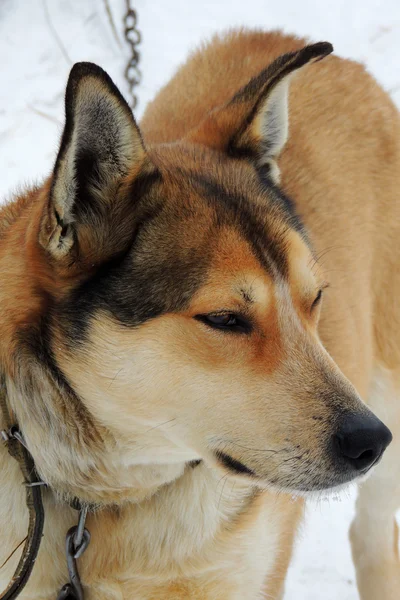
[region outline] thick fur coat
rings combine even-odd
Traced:
[[[42,548],[23,599],[52,600],[67,577],[64,550],[65,533],[78,517],[67,501],[74,496],[98,508],[87,520],[93,542],[78,563],[88,600],[281,600],[295,532],[303,511],[303,493],[335,488],[363,476],[380,458],[392,435],[364,402],[388,424],[396,438],[361,492],[351,538],[362,600],[398,600],[400,587],[394,513],[400,500],[398,455],[400,359],[399,328],[400,202],[400,120],[393,103],[361,65],[331,55],[328,43],[314,44],[276,32],[241,31],[218,36],[195,53],[149,106],[139,128],[119,91],[100,68],[84,62],[73,67],[66,92],[66,124],[54,170],[41,187],[24,192],[0,211],[0,365],[7,378],[8,400],[47,488],[44,493],[46,522]],[[24,538],[27,526],[24,491],[18,466],[0,446],[1,564]],[[16,553],[0,571],[0,584],[5,588],[18,558]]]

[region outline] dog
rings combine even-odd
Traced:
[[[66,121],[54,170],[42,185],[26,191],[0,209],[0,366],[5,375],[8,402],[46,488],[43,492],[46,520],[40,552],[22,599],[53,600],[67,577],[64,535],[77,521],[71,498],[89,506],[90,547],[78,561],[86,600],[230,600],[283,599],[285,577],[306,496],[361,480],[386,455],[361,487],[351,537],[361,600],[399,600],[400,581],[394,513],[399,503],[400,352],[399,335],[400,206],[397,201],[400,178],[400,122],[396,107],[362,65],[330,55],[333,47],[274,32],[240,30],[217,36],[193,54],[149,105],[139,127],[118,88],[99,66],[80,62],[72,68],[66,91]],[[24,488],[18,463],[0,446],[1,585],[6,586],[17,564],[18,552],[11,554],[26,535],[27,523]]]

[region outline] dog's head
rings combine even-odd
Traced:
[[[64,380],[94,420],[129,449],[131,464],[169,464],[201,459],[228,472],[277,489],[312,490],[328,488],[354,479],[379,459],[391,435],[366,407],[323,347],[317,333],[325,282],[292,202],[280,190],[276,160],[288,137],[287,93],[289,76],[301,67],[332,52],[330,44],[316,44],[279,58],[236,94],[229,103],[217,109],[178,143],[147,147],[130,110],[112,81],[100,68],[84,62],[73,67],[66,92],[66,125],[45,205],[35,234],[38,289],[46,293],[48,354]]]

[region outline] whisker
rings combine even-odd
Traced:
[[[109,391],[112,385],[115,381],[116,379],[123,369],[124,368],[120,368],[112,379],[109,385],[108,389]]]
[[[152,427],[144,432],[144,434],[145,434],[158,428],[163,426],[176,420],[176,418],[171,418],[173,419],[170,419],[157,425]]]
[[[278,450],[272,449],[260,449],[249,447],[242,445],[238,444],[234,441],[230,441],[226,443],[229,445],[232,445],[242,449],[248,450],[254,452],[269,453],[273,453],[275,454],[287,451],[289,451],[289,448],[283,448]]]

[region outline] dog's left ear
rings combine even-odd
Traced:
[[[83,270],[100,262],[122,251],[132,233],[132,220],[135,210],[135,198],[130,196],[130,185],[141,172],[151,169],[138,127],[127,103],[108,75],[97,65],[90,63],[76,63],[71,71],[67,86],[65,102],[66,122],[53,174],[48,202],[42,218],[39,236],[39,242],[55,265]]]
[[[288,95],[290,76],[296,71],[308,63],[322,59],[333,51],[332,45],[326,41],[307,46],[300,50],[283,55],[278,58],[245,86],[225,105],[212,111],[198,127],[189,133],[188,139],[228,153],[234,157],[247,157],[254,160],[259,164],[269,165],[271,176],[275,181],[279,181],[279,172],[276,161],[288,138]]]

